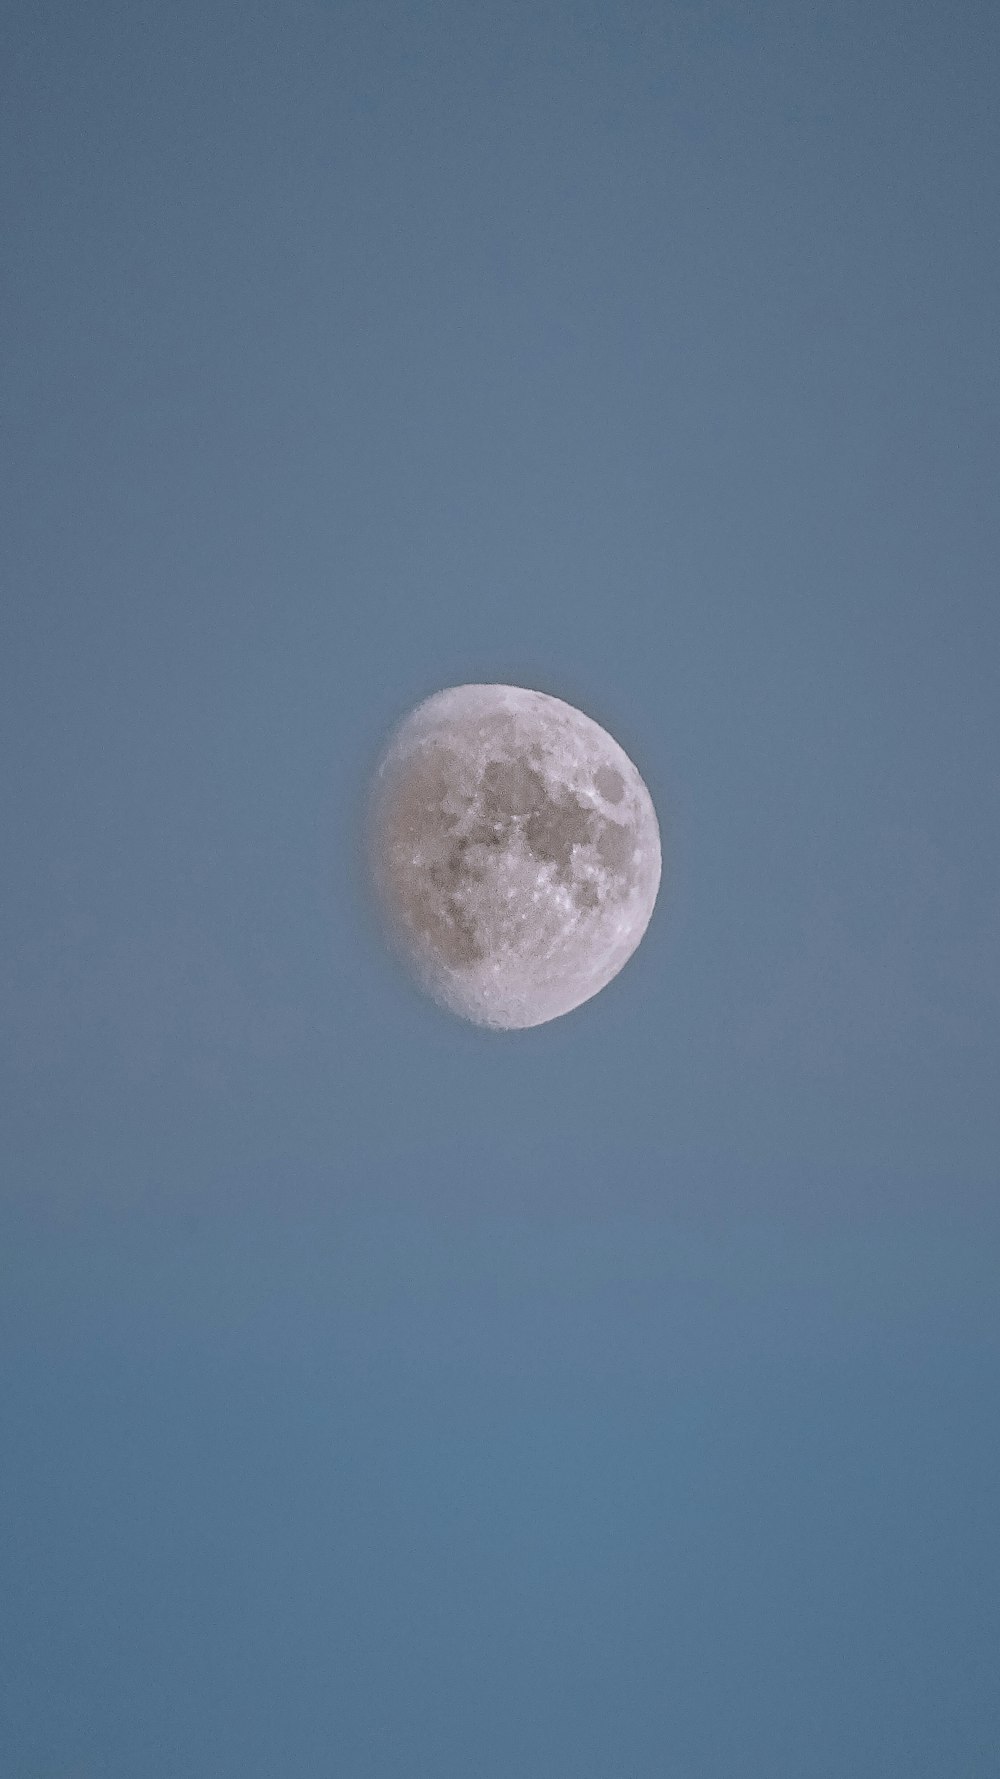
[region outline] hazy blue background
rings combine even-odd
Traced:
[[[5,440],[0,691],[4,779],[0,1032],[3,1068],[0,1773],[25,1779],[988,1779],[1000,1772],[1000,790],[999,15],[993,3],[469,3],[289,0],[14,1],[0,41]],[[607,724],[638,761],[663,817],[666,887],[647,940],[620,979],[582,1011],[522,1035],[477,1034],[417,998],[379,949],[357,874],[357,817],[366,772],[388,724],[425,694],[463,679],[510,680],[564,695]]]

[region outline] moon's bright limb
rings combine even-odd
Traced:
[[[440,692],[419,705],[393,732],[376,772],[371,804],[370,839],[373,877],[394,943],[422,986],[441,1004],[475,1023],[502,1028],[532,1027],[565,1013],[598,993],[623,967],[646,929],[656,899],[661,867],[659,830],[650,795],[631,760],[607,732],[577,709],[547,694],[501,685],[467,685]]]

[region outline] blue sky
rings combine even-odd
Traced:
[[[3,22],[5,511],[1,537],[5,867],[0,915],[0,1063],[4,1109],[0,1377],[5,1450],[0,1767],[21,1779],[345,1774],[346,1779],[776,1779],[988,1779],[1000,1737],[997,1493],[1000,840],[998,783],[997,16],[987,5],[518,5],[282,3],[68,6],[11,5]],[[662,818],[664,886],[647,938],[620,978],[572,1016],[519,1034],[476,1032],[424,1002],[380,947],[358,858],[365,779],[389,725],[426,694],[471,679],[526,684],[568,698],[610,729],[639,765]]]

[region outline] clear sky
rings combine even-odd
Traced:
[[[495,9],[441,0],[11,0],[0,25],[4,431],[0,565],[2,1195],[0,1199],[0,1773],[30,1779],[994,1779],[1000,1744],[1000,796],[999,11],[985,1],[510,0]],[[651,788],[665,837],[662,899],[639,952],[606,991],[564,1020],[494,1035],[451,1020],[411,989],[377,942],[357,865],[365,775],[389,725],[422,696],[465,680],[523,683],[577,703],[621,740]]]

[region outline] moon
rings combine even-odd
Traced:
[[[535,1026],[567,1013],[595,995],[621,970],[647,930],[661,874],[660,833],[651,797],[633,762],[603,727],[557,696],[510,686],[482,684],[445,689],[420,704],[393,730],[375,772],[369,808],[369,857],[376,895],[393,945],[421,987],[441,1005],[479,1025],[507,1030]]]

